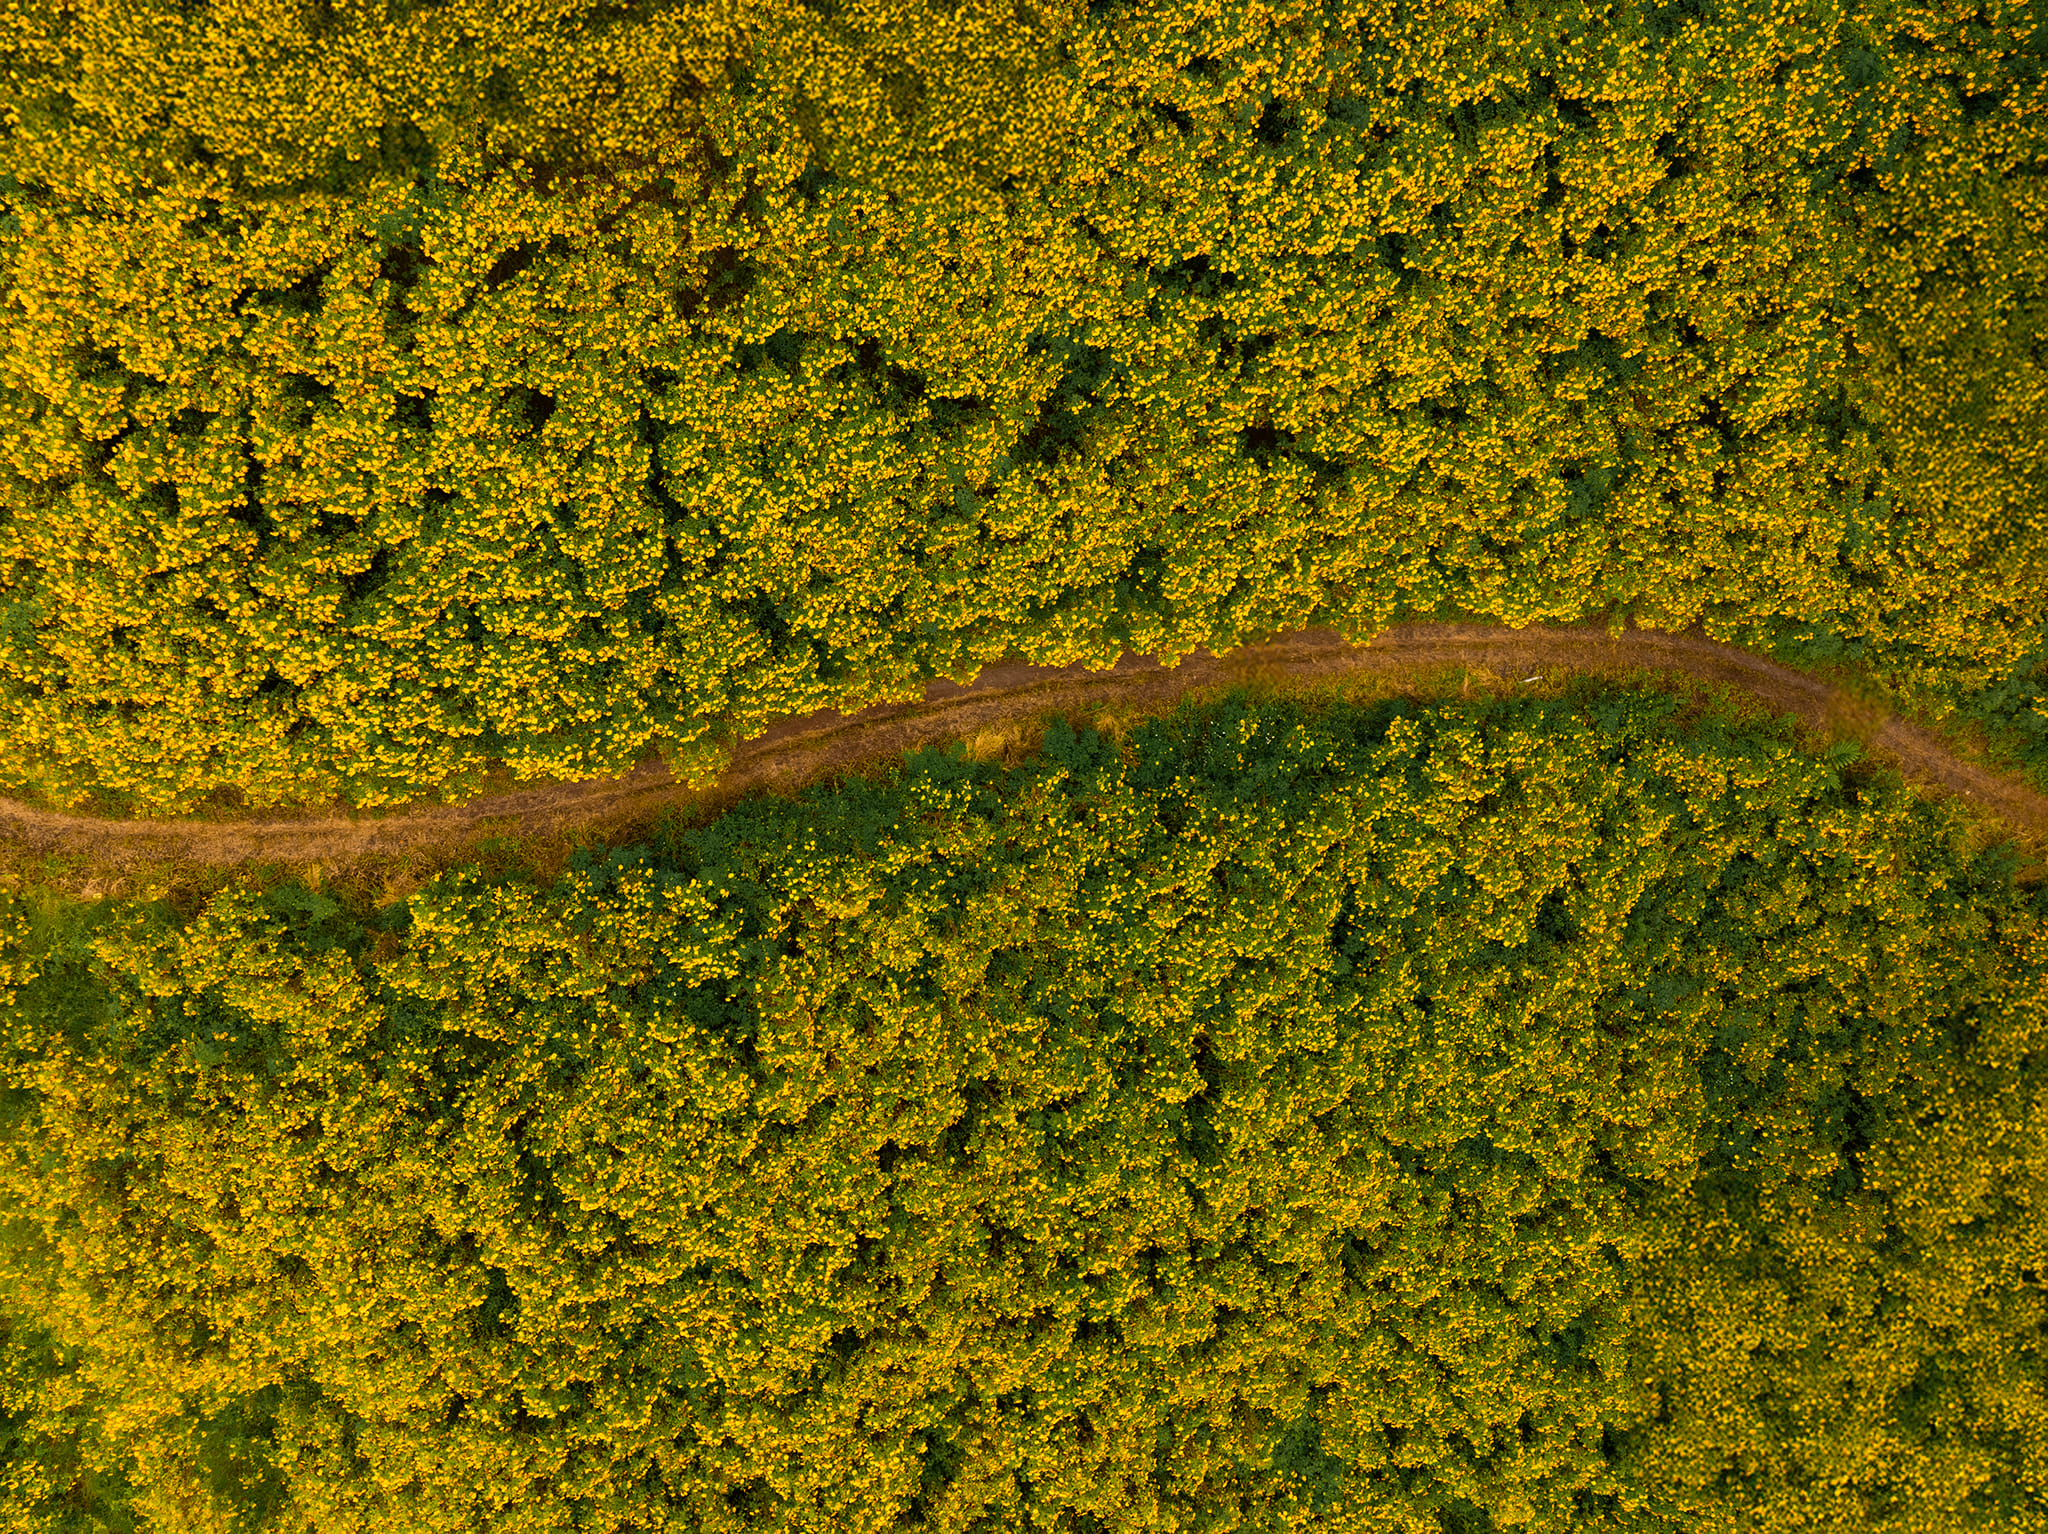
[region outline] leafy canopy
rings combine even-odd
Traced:
[[[54,1517],[80,1466],[160,1527],[345,1531],[848,1529],[1713,1531],[1786,1527],[1924,1534],[2035,1527],[2046,1513],[2042,1324],[2046,911],[1942,812],[1843,760],[1808,760],[1784,737],[1683,722],[1651,694],[1461,707],[1224,705],[1185,711],[1116,742],[1061,726],[1017,769],[940,755],[583,858],[554,883],[460,869],[375,913],[297,888],[232,887],[192,912],[104,904],[88,919],[14,909],[4,1277],[18,1427],[4,1466]]]
[[[1446,606],[1515,624],[1602,616],[1861,656],[1890,680],[1938,689],[2040,730],[2029,667],[2047,648],[2042,57],[2038,14],[2007,0],[1698,0],[1635,8],[1559,0],[732,0],[0,1],[0,786],[179,810],[224,787],[258,804],[467,793],[493,760],[524,776],[616,773],[654,741],[694,775],[775,716],[899,697],[1013,652],[1051,664],[1218,648],[1313,621],[1357,635]]]

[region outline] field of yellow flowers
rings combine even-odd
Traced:
[[[2036,12],[2001,0],[1679,0],[1655,7],[1560,0],[444,0],[0,0],[0,790],[176,812],[223,788],[256,805],[466,794],[494,761],[525,777],[612,774],[653,744],[693,775],[776,716],[872,702],[1011,654],[1050,664],[1228,646],[1315,621],[1355,636],[1446,608],[1515,624],[1603,615],[1851,660],[2048,741],[2034,666],[2048,644],[2048,388],[2042,36]]]
[[[126,1528],[306,1531],[833,1530],[1857,1531],[1938,1534],[2036,1528],[2048,1503],[2041,1359],[2048,896],[2015,888],[2009,860],[1966,848],[1957,816],[1850,762],[1806,757],[1788,735],[1681,722],[1669,698],[1609,690],[1569,703],[1189,706],[1116,742],[1060,725],[1014,769],[943,753],[580,859],[556,881],[456,869],[395,904],[349,903],[287,883],[234,883],[200,904],[9,905],[8,1122],[0,1141],[10,1529]]]
[[[1842,748],[1634,687],[1485,700],[1210,699],[1109,737],[1062,722],[1013,760],[934,751],[580,854],[559,872],[504,859],[446,870],[401,897],[259,869],[87,899],[30,870],[0,889],[0,1534],[2007,1534],[2048,1534],[2048,895],[1960,815]],[[1050,665],[1217,650],[1314,623],[1360,639],[1404,618],[1633,622],[1852,668],[2048,751],[2048,25],[2011,0],[0,0],[0,793],[173,816],[205,804],[367,806],[469,794],[489,776],[597,778],[659,752],[696,782],[777,718],[916,695],[1006,656]]]

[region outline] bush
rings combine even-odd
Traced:
[[[298,7],[0,0],[0,484],[0,787],[180,810],[223,788],[254,804],[468,793],[494,760],[523,776],[616,773],[654,741],[689,775],[776,716],[898,697],[1011,652],[1053,664],[1217,648],[1314,620],[1362,637],[1395,618],[1453,607],[1515,624],[1605,615],[1759,641],[1810,631],[1862,645],[1891,679],[1968,698],[2007,683],[2047,635],[2040,348],[2042,32],[2025,6],[1951,3],[1581,5],[1182,0],[756,0],[717,8],[642,0],[344,0]]]
[[[2043,1522],[2042,1226],[2043,899],[1901,787],[1625,693],[1462,708],[1214,705],[1136,730],[1127,749],[1066,729],[1017,769],[942,755],[583,858],[556,882],[454,871],[388,910],[236,885],[194,912],[105,904],[89,924],[17,917],[4,1189],[19,1216],[0,1298],[70,1356],[74,1391],[112,1428],[72,1453],[172,1508],[239,1530],[1100,1529],[1977,1531]]]

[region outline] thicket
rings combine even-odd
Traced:
[[[939,756],[578,858],[558,879],[457,869],[395,902],[241,883],[186,907],[10,903],[4,1166],[8,1527],[346,1531],[819,1530],[1835,1531],[1955,1534],[2048,1529],[2042,1203],[2048,1191],[2048,896],[2022,894],[2000,854],[1966,852],[1955,818],[1886,780],[1635,693],[1455,707],[1214,704],[1109,739],[1059,726],[1021,767]]]
[[[2048,738],[2034,664],[2046,654],[2043,33],[2038,8],[1999,0],[1680,0],[1655,7],[1488,0],[731,0],[0,0],[0,787],[180,809],[221,788],[255,803],[466,792],[493,759],[523,775],[611,773],[656,740],[690,773],[777,714],[865,703],[1013,652],[1046,663],[1216,647],[1314,620],[1357,634],[1447,605],[1514,623],[1602,615],[1864,658],[1897,683],[1937,688]]]

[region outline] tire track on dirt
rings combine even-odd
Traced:
[[[391,858],[477,837],[616,827],[649,819],[664,805],[719,808],[753,790],[789,788],[917,747],[973,736],[1051,711],[1137,704],[1162,710],[1192,691],[1249,681],[1301,686],[1460,664],[1513,676],[1556,668],[1608,677],[1648,670],[1728,685],[1811,725],[1853,733],[1910,781],[1958,795],[2037,848],[2048,843],[2048,799],[2017,778],[1962,759],[1933,734],[1887,713],[1865,709],[1829,683],[1702,635],[1635,630],[1613,638],[1599,626],[1508,628],[1448,623],[1398,625],[1359,645],[1327,630],[1305,630],[1217,656],[1202,650],[1171,669],[1148,657],[1125,656],[1108,671],[1001,663],[983,670],[970,686],[935,680],[921,701],[876,705],[849,716],[829,710],[785,721],[737,747],[727,771],[705,789],[679,786],[659,762],[619,777],[512,790],[460,804],[379,812],[260,813],[224,821],[121,821],[42,810],[0,799],[0,835],[36,853],[68,854],[115,866],[168,861],[216,866],[250,862],[349,864]]]

